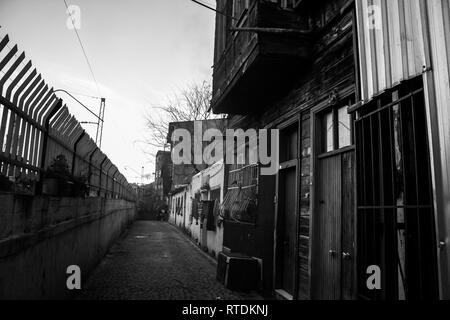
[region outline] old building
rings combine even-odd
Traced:
[[[170,151],[158,151],[156,155],[155,168],[155,178],[154,187],[157,194],[160,200],[165,201],[167,200],[167,197],[171,187],[172,179],[172,164],[171,155]]]
[[[223,203],[228,217],[224,224],[223,249],[257,258],[262,264],[262,290],[283,299],[403,299],[449,297],[448,259],[449,223],[449,109],[444,105],[450,101],[449,76],[449,10],[447,1],[370,1],[364,0],[314,1],[222,0],[217,3],[212,109],[216,114],[229,113],[229,127],[245,129],[254,128],[278,129],[280,133],[279,153],[280,168],[276,176],[261,176],[259,166],[234,165],[229,169],[228,190]],[[368,288],[367,281],[373,266],[380,267],[381,288]]]
[[[201,247],[215,257],[222,250],[223,240],[223,220],[220,214],[219,208],[223,201],[225,180],[225,166],[223,161],[219,161],[203,170],[194,176],[188,185],[172,191],[170,199],[170,212],[169,221],[176,226],[184,231]]]
[[[178,143],[182,143],[182,139],[173,140],[172,136],[175,131],[183,131],[189,136],[190,142],[187,149],[181,151],[188,154],[175,155],[177,156],[184,157],[183,161],[173,163],[172,170],[172,183],[171,188],[174,189],[184,186],[190,183],[192,177],[208,167],[207,161],[203,157],[203,152],[209,141],[203,141],[204,133],[210,129],[216,129],[223,133],[227,126],[227,119],[209,119],[207,120],[191,121],[173,122],[169,124],[169,128],[167,136],[167,142],[171,147],[172,153],[174,148]],[[195,161],[197,156],[199,161]],[[200,148],[197,150],[197,146]]]
[[[182,152],[188,152],[186,160],[181,163],[174,161],[172,175],[172,183],[169,202],[169,221],[183,230],[188,234],[204,249],[214,256],[222,250],[223,227],[219,217],[219,207],[223,200],[226,181],[225,166],[221,157],[216,161],[209,155],[204,157],[204,152],[210,140],[205,138],[205,133],[211,129],[221,134],[225,132],[227,125],[227,119],[208,119],[210,120],[177,122],[169,124],[168,142],[171,146],[172,158],[176,157],[174,147],[183,140],[171,139],[175,130],[184,130],[189,137],[188,148]],[[196,152],[200,161],[195,162]],[[199,147],[197,151],[196,145]]]

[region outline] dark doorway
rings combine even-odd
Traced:
[[[284,129],[280,130],[280,170],[277,176],[277,207],[275,237],[275,288],[277,293],[286,299],[290,299],[294,298],[295,284],[296,250],[297,245],[298,201],[298,182],[299,152],[299,123],[297,122]]]

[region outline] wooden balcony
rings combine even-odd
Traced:
[[[233,27],[230,32],[228,43],[223,53],[218,57],[214,67],[213,78],[213,91],[212,108],[214,113],[245,114],[262,110],[265,105],[278,98],[288,91],[294,80],[300,76],[309,59],[310,53],[310,33],[303,31],[308,27],[302,24],[300,14],[291,10],[283,10],[275,4],[262,1],[254,1],[238,23],[237,32]]]

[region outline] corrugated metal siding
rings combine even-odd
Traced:
[[[428,108],[430,111],[431,117],[429,126],[431,127],[433,157],[436,189],[442,193],[436,195],[438,213],[437,220],[439,241],[444,241],[446,245],[445,250],[441,250],[440,254],[442,290],[442,297],[450,300],[450,85],[449,81],[450,75],[450,12],[448,0],[427,0],[426,5],[428,15],[429,37],[429,44],[433,66],[432,71],[427,74],[426,81],[426,91],[429,98],[428,103]]]
[[[445,250],[440,251],[441,290],[442,297],[449,299],[450,295],[450,79],[450,5],[448,0],[356,0],[358,25],[358,40],[360,60],[360,72],[362,100],[370,100],[373,96],[387,88],[392,87],[399,82],[417,75],[424,74],[428,120],[431,154],[433,163],[438,233],[439,240],[445,242]],[[381,29],[371,28],[369,24],[372,18],[370,8],[374,5],[381,9]]]
[[[378,93],[404,80],[420,74],[430,66],[425,51],[422,20],[421,0],[356,0],[357,9],[359,52],[360,58],[361,80],[362,100],[368,100]]]

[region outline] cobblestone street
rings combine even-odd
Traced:
[[[216,264],[202,252],[184,235],[168,223],[149,221],[136,221],[131,227],[125,237],[118,240],[104,259],[92,274],[80,294],[79,299],[177,299],[195,300],[200,299],[210,300],[221,299],[227,300],[248,299],[257,299],[258,296],[232,292],[215,280]]]

